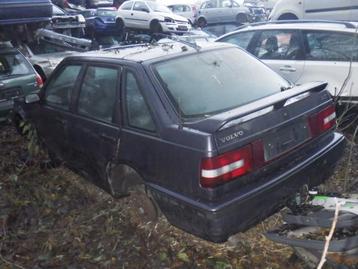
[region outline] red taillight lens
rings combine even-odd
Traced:
[[[252,151],[251,144],[238,150],[233,151],[211,158],[203,159],[201,166],[201,177],[200,182],[201,186],[207,188],[211,188],[226,182],[230,181],[251,171],[253,166],[252,155]]]
[[[38,74],[36,74],[36,83],[39,88],[42,88],[43,86],[43,81],[40,75]]]
[[[312,136],[316,136],[332,128],[336,125],[336,113],[335,108],[332,104],[331,106],[327,107],[321,111],[314,115],[310,117],[309,122],[312,135]]]

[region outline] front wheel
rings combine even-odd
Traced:
[[[151,23],[150,26],[150,31],[153,33],[162,33],[163,31],[161,26],[159,22],[155,21]]]
[[[200,28],[202,28],[206,26],[207,24],[207,20],[206,22],[205,18],[199,18],[197,24]]]

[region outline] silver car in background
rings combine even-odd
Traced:
[[[197,21],[198,26],[203,27],[208,24],[219,23],[229,23],[233,22],[240,25],[247,22],[251,21],[251,15],[250,11],[247,7],[241,6],[236,2],[232,0],[210,0],[202,3],[198,12]]]

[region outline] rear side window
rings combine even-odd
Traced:
[[[13,54],[15,53],[5,54],[0,55],[0,78],[23,75],[34,73],[31,66],[24,57],[24,56],[19,53]]]
[[[306,60],[319,61],[350,61],[353,53],[354,55],[355,61],[357,61],[357,45],[354,40],[354,36],[350,34],[333,32],[331,31],[304,31],[304,35],[306,40]]]
[[[87,68],[85,76],[81,87],[79,99],[78,104],[78,112],[79,114],[107,122],[112,122],[112,119],[116,97],[117,81],[119,76],[117,69],[113,68],[91,66]]]
[[[81,65],[70,65],[63,68],[57,76],[52,79],[49,83],[46,89],[45,95],[45,99],[48,104],[64,109],[68,110],[70,105],[71,95],[79,74],[81,69]]]
[[[125,95],[127,112],[127,116],[128,124],[133,127],[150,131],[155,131],[155,126],[148,107],[145,101],[144,97],[141,92],[137,80],[132,72],[127,72],[126,76],[125,85]]]
[[[225,37],[218,41],[222,42],[226,42],[231,43],[237,45],[242,48],[246,50],[248,49],[248,46],[253,37],[255,33],[254,31],[249,31],[251,32],[244,32],[233,34],[229,36]]]
[[[264,31],[262,32],[257,45],[254,49],[254,55],[261,59],[276,60],[299,60],[303,59],[304,51],[301,40],[300,32],[293,30],[275,30],[273,31]]]
[[[267,96],[280,92],[282,87],[289,87],[288,82],[262,63],[242,50],[237,48],[228,48],[224,49],[219,49],[176,58],[154,64],[154,70],[157,74],[162,86],[167,92],[169,96],[183,117],[202,117],[228,110]],[[192,66],[196,68],[187,68]]]

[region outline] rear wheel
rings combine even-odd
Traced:
[[[297,20],[298,18],[297,16],[291,13],[285,13],[287,14],[283,14],[277,19],[280,20]]]
[[[124,32],[125,25],[123,20],[119,18],[119,19],[116,20],[116,27],[119,32]]]
[[[199,18],[197,23],[200,28],[202,28],[206,26],[207,24],[207,22],[205,18]]]
[[[244,14],[238,14],[236,18],[236,21],[237,25],[241,25],[248,22],[248,19],[246,15]]]

